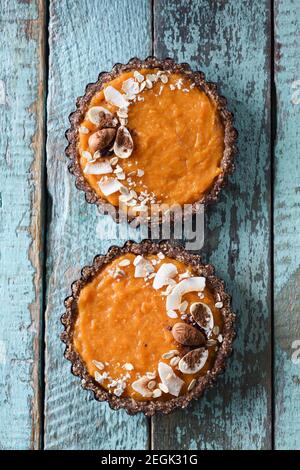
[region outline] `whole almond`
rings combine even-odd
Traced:
[[[101,150],[108,146],[113,140],[114,139],[116,134],[116,130],[113,128],[106,128],[98,131],[92,134],[89,139],[88,142],[90,150],[94,153],[98,150]]]
[[[200,346],[205,344],[205,338],[203,334],[197,329],[192,326],[182,322],[183,323],[177,323],[173,326],[172,331],[173,336],[175,340],[179,343],[183,345],[190,346]]]

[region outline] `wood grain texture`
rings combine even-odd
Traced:
[[[2,39],[0,54],[0,150],[1,154],[0,167],[0,302],[2,311],[0,322],[0,449],[23,449],[38,448],[40,444],[40,346],[39,342],[42,293],[42,235],[41,186],[43,161],[44,63],[44,33],[45,19],[43,3],[36,0],[26,3],[20,3],[3,0],[1,4],[0,33]]]
[[[147,449],[149,444],[148,420],[142,416],[131,417],[122,411],[111,411],[107,404],[95,402],[89,393],[81,389],[79,380],[70,374],[70,363],[63,358],[64,347],[59,338],[61,330],[60,317],[63,311],[63,300],[70,292],[70,285],[79,275],[80,267],[92,262],[94,255],[105,251],[117,238],[120,245],[125,238],[138,237],[138,232],[124,233],[116,237],[114,222],[107,216],[98,216],[95,207],[86,204],[83,193],[75,190],[74,179],[67,171],[67,162],[63,152],[66,145],[64,133],[68,126],[68,115],[74,110],[76,97],[83,94],[86,84],[97,79],[99,72],[110,69],[115,62],[127,61],[135,55],[143,57],[151,54],[151,18],[150,3],[146,0],[140,1],[130,0],[122,1],[112,0],[60,1],[50,1],[49,45],[50,49],[48,110],[48,129],[47,160],[49,203],[48,212],[46,346],[45,434],[45,449]]]
[[[275,358],[275,445],[276,449],[300,449],[300,292],[300,237],[300,206],[299,202],[300,188],[300,162],[299,158],[300,140],[299,124],[300,114],[300,5],[299,1],[287,1],[283,2],[276,0],[274,9],[275,25],[275,79],[277,94],[277,131],[275,153],[274,210],[274,276]]]
[[[155,53],[162,57],[173,56],[180,61],[189,62],[194,69],[202,69],[210,80],[219,82],[223,93],[228,98],[230,108],[234,112],[239,133],[239,145],[240,153],[237,159],[237,169],[228,187],[223,192],[220,202],[208,210],[206,219],[206,241],[203,250],[203,258],[217,266],[217,274],[225,280],[229,291],[233,297],[233,305],[238,317],[238,335],[235,345],[234,357],[230,360],[226,374],[218,381],[218,387],[206,394],[204,398],[188,409],[163,418],[154,418],[152,429],[153,448],[158,449],[263,449],[271,448],[271,379],[270,308],[270,261],[269,257],[270,201],[270,92],[269,88],[270,68],[268,53],[270,46],[270,10],[268,1],[211,1],[155,0],[154,12]]]

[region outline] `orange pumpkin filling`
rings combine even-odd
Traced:
[[[87,181],[97,194],[115,206],[119,206],[119,197],[122,192],[116,185],[115,192],[104,191],[102,183],[105,179],[116,180],[118,185],[128,190],[133,191],[129,206],[154,203],[177,204],[193,203],[200,200],[210,188],[222,170],[220,165],[224,150],[224,128],[215,102],[183,75],[153,70],[142,70],[124,73],[105,85],[104,89],[94,95],[79,130],[79,141],[80,165]],[[101,107],[111,112],[124,126],[129,130],[134,145],[129,158],[117,158],[113,150],[113,132],[106,136],[108,154],[100,156],[99,152],[95,156],[94,140],[90,138],[100,129],[96,121],[90,116],[97,111],[97,107]],[[128,100],[128,105],[125,109],[114,104],[114,99],[108,100],[105,89],[111,87]],[[130,84],[138,93],[130,95],[130,90],[125,93]],[[93,164],[99,167],[101,174],[93,174]]]
[[[222,340],[222,324],[221,305],[216,304],[212,294],[207,286],[193,291],[198,280],[192,273],[191,268],[183,263],[160,254],[141,257],[126,253],[103,268],[81,291],[78,303],[78,312],[74,332],[74,346],[83,361],[88,371],[102,387],[119,396],[129,396],[137,400],[159,399],[164,400],[187,393],[195,384],[198,377],[207,373],[213,366],[218,346]],[[200,303],[209,307],[211,317],[207,324],[197,325],[190,314],[191,307]],[[190,351],[197,351],[201,348],[200,365],[186,364],[184,359]],[[191,341],[191,334],[184,342],[180,336],[182,328],[192,328],[196,338],[193,345],[186,346],[186,342]],[[182,287],[179,308],[168,311],[168,302],[178,300],[173,294]],[[162,275],[166,267],[172,271],[169,278]],[[192,278],[194,283],[192,287],[187,288]]]

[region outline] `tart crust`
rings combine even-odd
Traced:
[[[71,370],[74,375],[81,378],[82,387],[93,392],[95,400],[108,402],[110,407],[115,410],[123,408],[131,415],[142,412],[147,416],[151,416],[158,412],[167,414],[177,408],[185,408],[192,400],[201,397],[205,389],[212,387],[218,375],[224,371],[226,366],[226,360],[232,351],[232,345],[235,335],[234,325],[235,321],[235,315],[230,308],[230,296],[224,291],[224,282],[214,275],[214,267],[208,264],[203,266],[200,256],[188,253],[181,245],[165,241],[158,243],[149,240],[145,240],[140,243],[136,243],[128,240],[123,247],[112,246],[105,255],[99,255],[95,257],[92,266],[86,266],[82,270],[80,279],[72,284],[72,295],[65,299],[66,310],[60,319],[65,328],[60,338],[66,345],[64,356],[72,363]],[[216,355],[214,366],[206,375],[198,377],[195,387],[189,392],[184,395],[165,401],[154,400],[146,401],[136,401],[129,397],[118,397],[107,392],[88,372],[83,361],[74,348],[73,341],[74,327],[78,312],[77,302],[82,288],[94,278],[104,266],[122,254],[131,253],[137,255],[156,254],[161,252],[167,256],[182,262],[192,267],[193,273],[205,277],[209,288],[213,294],[216,302],[223,302],[222,312],[223,326],[222,332],[223,340]]]
[[[69,143],[65,150],[66,156],[71,160],[68,166],[69,172],[75,176],[75,184],[78,189],[84,191],[86,200],[89,203],[97,205],[101,213],[107,212],[108,208],[111,208],[110,214],[115,221],[119,223],[119,208],[112,205],[105,199],[100,197],[89,184],[84,177],[79,161],[79,154],[77,149],[78,137],[78,129],[84,117],[93,96],[102,89],[104,84],[113,80],[122,73],[143,68],[151,69],[157,68],[162,70],[185,75],[194,82],[196,87],[205,92],[217,105],[224,128],[224,150],[222,159],[220,164],[223,171],[215,180],[211,187],[200,200],[196,201],[192,204],[192,214],[196,213],[199,209],[200,204],[206,204],[217,201],[220,191],[226,184],[228,176],[234,171],[234,157],[237,152],[236,142],[238,134],[236,129],[233,126],[233,115],[227,108],[227,101],[225,97],[219,95],[216,83],[206,82],[204,72],[198,71],[193,72],[187,63],[178,64],[172,59],[168,58],[160,60],[153,56],[151,56],[143,60],[137,58],[133,58],[126,64],[116,63],[110,72],[104,72],[100,73],[97,82],[88,84],[86,88],[84,96],[77,98],[76,104],[77,110],[69,115],[69,119],[71,126],[66,132],[66,137]]]

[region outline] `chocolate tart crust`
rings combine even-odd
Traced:
[[[115,410],[123,408],[131,415],[142,412],[147,416],[151,416],[158,412],[167,414],[177,408],[185,408],[193,400],[203,395],[204,390],[212,387],[218,375],[225,371],[226,361],[232,351],[232,345],[235,335],[234,325],[235,321],[235,315],[230,308],[230,296],[224,291],[224,282],[214,275],[214,268],[211,264],[203,265],[200,256],[186,251],[183,246],[166,241],[158,243],[148,240],[143,240],[140,244],[128,240],[123,247],[112,246],[105,255],[99,255],[95,257],[92,266],[86,266],[82,270],[80,279],[72,283],[72,295],[65,299],[66,310],[60,319],[65,328],[61,335],[61,339],[66,345],[64,356],[72,363],[71,370],[74,375],[81,378],[82,387],[93,392],[95,400],[108,402],[110,407]],[[223,321],[223,328],[222,332],[223,340],[217,353],[214,365],[206,375],[198,378],[195,387],[184,395],[165,401],[154,400],[146,401],[137,401],[129,397],[118,397],[107,392],[88,372],[83,361],[75,349],[73,343],[74,327],[78,312],[77,303],[81,289],[95,277],[104,266],[116,258],[127,253],[138,255],[156,254],[160,251],[167,256],[191,266],[194,274],[206,277],[207,285],[213,294],[216,302],[222,302],[223,306],[221,310]]]
[[[226,184],[228,176],[234,171],[234,157],[237,152],[236,142],[238,134],[236,129],[233,126],[233,115],[227,108],[227,101],[225,97],[219,95],[217,85],[214,83],[205,81],[205,76],[203,72],[199,71],[193,72],[187,63],[178,64],[171,58],[160,60],[153,56],[150,56],[143,60],[137,58],[133,58],[126,64],[116,63],[110,72],[104,72],[100,73],[97,82],[88,84],[86,88],[84,96],[77,98],[76,105],[76,111],[70,114],[69,119],[71,126],[66,132],[66,137],[69,143],[65,150],[66,156],[71,160],[68,166],[69,172],[75,176],[75,184],[78,189],[85,192],[85,196],[87,203],[96,204],[102,213],[109,211],[114,220],[118,223],[119,219],[118,208],[110,204],[106,199],[102,198],[96,194],[84,177],[79,161],[79,155],[77,147],[78,139],[78,128],[84,117],[93,96],[103,88],[104,84],[114,79],[122,73],[143,68],[155,68],[185,75],[200,89],[206,93],[217,105],[224,127],[225,136],[224,141],[225,148],[221,162],[222,173],[217,177],[211,187],[200,200],[196,201],[192,204],[192,213],[197,213],[200,204],[206,204],[217,201],[220,191]]]

